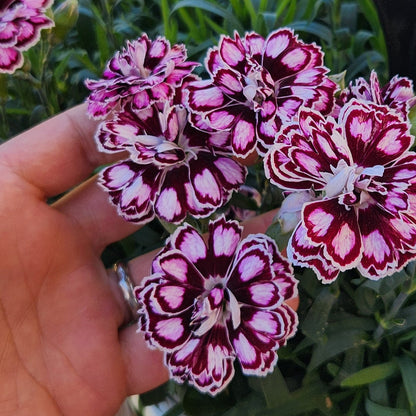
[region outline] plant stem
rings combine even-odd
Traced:
[[[397,314],[406,301],[410,295],[406,292],[400,292],[399,294],[394,301],[390,310],[385,316],[379,324],[375,331],[374,332],[374,336],[373,336],[375,341],[378,342],[380,341],[385,331],[385,328],[382,322],[387,322],[394,318]]]

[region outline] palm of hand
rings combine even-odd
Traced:
[[[127,223],[118,216],[93,178],[74,189],[52,206],[45,202],[47,196],[56,195],[84,181],[97,166],[108,161],[96,152],[92,137],[97,124],[86,118],[84,106],[79,106],[34,128],[0,147],[0,271],[0,414],[13,416],[30,415],[50,416],[55,415],[113,415],[127,395],[146,391],[167,380],[167,375],[159,352],[149,350],[133,326],[120,330],[125,314],[116,285],[109,277],[99,256],[106,245],[126,236],[137,228]],[[142,277],[149,271],[150,259],[138,261],[135,273]]]
[[[46,414],[74,414],[103,415],[110,409],[117,409],[121,399],[126,395],[126,375],[118,335],[118,328],[123,317],[111,292],[105,270],[84,231],[69,218],[38,199],[29,185],[20,181],[8,187],[7,206],[1,206],[2,226],[2,263],[7,264],[4,273],[8,281],[2,280],[0,322],[2,362],[7,364],[7,368],[2,367],[0,375],[1,394],[0,402],[18,403],[19,409],[10,406],[9,414],[27,413],[36,414],[37,405]],[[14,398],[22,383],[25,387],[26,396]]]

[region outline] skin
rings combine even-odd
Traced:
[[[168,374],[162,362],[162,353],[146,347],[142,334],[137,334],[135,325],[123,326],[128,312],[116,282],[99,258],[103,250],[110,243],[122,239],[139,228],[121,219],[91,174],[96,167],[116,160],[110,156],[97,152],[93,138],[97,123],[87,118],[85,105],[80,105],[50,119],[0,146],[0,397],[0,416],[32,416],[79,415],[102,416],[115,414],[125,397],[150,390],[168,380]],[[154,251],[129,262],[130,275],[136,284],[149,273]],[[246,225],[245,233],[265,231],[275,213],[271,212],[250,220]],[[46,199],[62,194],[66,194],[51,206]]]

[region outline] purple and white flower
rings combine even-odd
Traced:
[[[332,110],[336,85],[326,76],[328,69],[323,66],[323,55],[320,48],[314,44],[306,44],[299,40],[290,28],[273,31],[266,39],[254,32],[248,33],[242,39],[236,32],[234,38],[222,36],[218,46],[210,50],[204,63],[212,79],[195,82],[188,87],[188,98],[187,105],[192,113],[199,115],[208,126],[215,130],[227,130],[231,132],[232,147],[235,154],[244,158],[256,150],[262,155],[272,143],[283,122],[291,121],[302,104],[327,114]]]
[[[52,0],[3,0],[0,4],[0,73],[12,73],[23,65],[23,59],[22,52],[27,50],[39,41],[41,29],[49,28],[54,26],[54,22],[45,15],[46,9],[52,4]]]
[[[339,113],[343,105],[354,98],[371,102],[381,105],[386,105],[395,110],[405,119],[407,119],[408,113],[411,108],[416,105],[416,98],[414,92],[412,80],[404,77],[395,76],[381,88],[381,86],[376,72],[372,70],[369,84],[365,79],[361,77],[355,80],[355,83],[351,82],[348,87],[341,91],[340,96],[336,99],[336,103],[332,115],[336,117]]]
[[[416,258],[416,190],[414,184],[416,180],[416,153],[409,151],[415,140],[409,131],[409,123],[389,107],[353,99],[342,108],[337,122],[331,117],[326,118],[316,111],[304,108],[300,110],[299,121],[283,127],[265,158],[265,171],[271,182],[285,190],[299,192],[312,190],[317,199],[304,203],[301,213],[301,220],[292,234],[287,251],[289,259],[296,265],[312,267],[323,282],[327,283],[333,281],[341,271],[357,267],[361,274],[371,279],[378,279],[400,270],[411,260]]]
[[[143,110],[135,111],[128,105],[112,119],[102,122],[95,136],[101,151],[111,152],[129,151],[129,158],[106,168],[102,171],[99,180],[110,196],[112,203],[117,207],[119,214],[127,220],[138,223],[148,222],[157,214],[159,218],[172,223],[181,223],[188,214],[197,218],[206,217],[228,201],[233,191],[238,189],[245,182],[246,168],[231,158],[230,139],[228,132],[217,132],[213,133],[201,132],[188,123],[187,112],[183,106],[166,104],[162,110],[155,105]]]
[[[148,108],[155,103],[168,101],[173,97],[175,89],[181,85],[184,78],[191,73],[198,63],[186,61],[187,57],[186,49],[183,44],[177,44],[171,47],[169,41],[160,36],[155,40],[151,40],[144,34],[138,39],[127,43],[126,47],[116,53],[114,57],[110,59],[103,74],[103,78],[99,80],[86,79],[85,84],[91,92],[88,98],[88,113],[95,118],[104,118],[111,110],[123,108],[128,102],[136,109]]]
[[[148,276],[136,290],[136,295],[142,306],[139,329],[145,331],[145,337],[150,346],[161,349],[165,354],[165,362],[173,379],[179,382],[189,382],[201,391],[215,395],[227,386],[234,374],[234,361],[238,360],[244,374],[262,376],[272,371],[277,361],[277,349],[286,343],[287,339],[294,335],[297,327],[297,314],[284,302],[297,295],[297,282],[294,278],[292,267],[280,254],[274,241],[264,234],[253,234],[241,240],[242,229],[236,221],[227,221],[222,217],[210,223],[208,242],[192,227],[186,224],[178,228],[153,262],[152,275]]]

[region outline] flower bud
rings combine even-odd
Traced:
[[[58,6],[54,11],[53,19],[55,23],[55,27],[51,30],[51,42],[56,44],[62,41],[68,33],[75,25],[78,19],[79,13],[78,4],[78,0],[66,0]]]
[[[277,219],[279,220],[281,227],[282,233],[287,233],[293,230],[301,220],[301,213],[303,205],[306,203],[316,199],[311,191],[303,191],[301,192],[295,192],[291,193],[284,199],[277,215]]]

